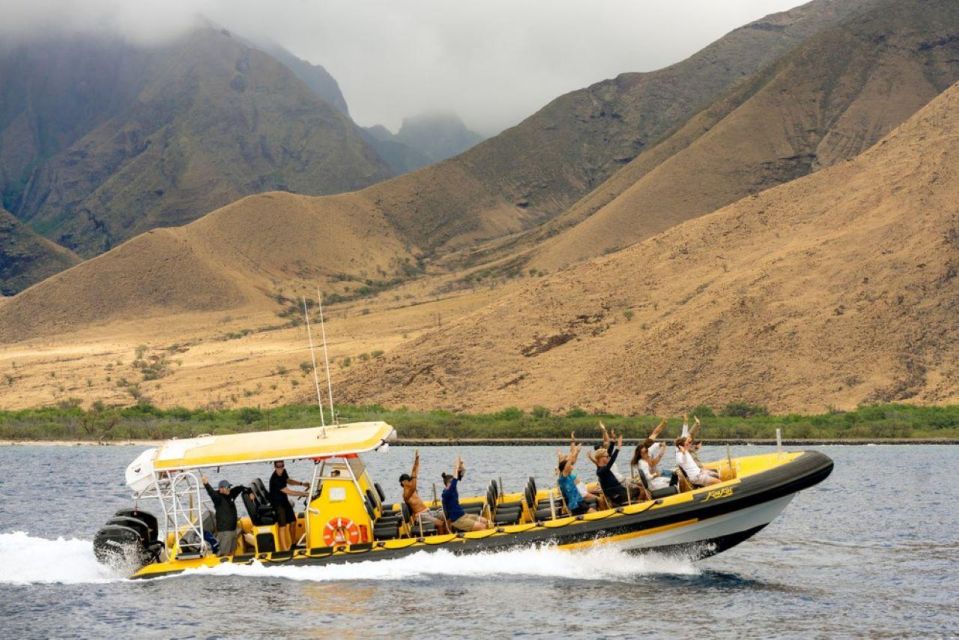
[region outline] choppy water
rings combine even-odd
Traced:
[[[95,562],[90,539],[113,510],[130,504],[122,479],[125,466],[142,447],[0,447],[0,629],[6,638],[83,637],[194,638],[339,637],[498,637],[837,638],[959,637],[959,476],[955,472],[959,447],[939,446],[820,447],[837,462],[828,481],[798,496],[780,518],[754,538],[728,552],[698,563],[654,555],[634,556],[608,549],[575,553],[546,549],[462,557],[437,552],[391,561],[328,567],[226,566],[153,581],[126,581]],[[531,472],[544,487],[556,455],[549,447],[471,448],[423,448],[423,478],[437,477],[458,451],[470,466],[461,494],[478,493],[490,478],[501,476],[508,490],[517,490]],[[388,454],[370,456],[370,466],[391,499],[397,498],[396,476],[408,467],[413,451],[395,446]],[[223,475],[238,483],[271,471],[266,467],[231,469]],[[306,479],[309,465],[300,462],[290,467],[292,478]],[[733,455],[765,451],[759,447],[741,447]],[[706,459],[722,453],[706,450]]]

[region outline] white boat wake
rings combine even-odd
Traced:
[[[32,536],[24,532],[0,533],[0,565],[3,569],[0,579],[0,584],[70,584],[103,583],[121,580],[122,576],[97,561],[94,555],[92,541],[86,540],[57,538],[53,540]]]
[[[445,550],[428,553],[419,553],[400,559],[370,562],[354,562],[343,565],[309,566],[264,565],[259,563],[248,565],[223,564],[216,567],[191,570],[166,579],[177,579],[184,576],[244,576],[254,578],[280,578],[289,580],[318,582],[357,581],[429,580],[434,576],[454,576],[481,578],[503,576],[616,581],[626,582],[647,575],[698,575],[700,571],[690,559],[656,554],[633,555],[611,548],[597,548],[573,552],[550,548],[529,548],[502,552],[457,556]],[[91,541],[59,538],[55,540],[34,537],[22,532],[0,534],[0,566],[5,567],[0,584],[60,583],[65,584],[100,583],[124,580],[123,576],[96,562]]]

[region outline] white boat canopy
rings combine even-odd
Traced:
[[[127,474],[127,485],[138,484],[135,479],[160,471],[214,467],[288,459],[317,458],[357,454],[374,450],[396,438],[396,432],[392,426],[384,422],[362,422],[333,426],[268,431],[168,440],[158,447],[144,452],[129,466]]]

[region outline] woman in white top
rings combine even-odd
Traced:
[[[665,447],[661,447],[657,455],[653,456],[650,452],[650,448],[653,444],[652,440],[648,439],[636,447],[631,465],[634,475],[641,473],[645,476],[650,488],[654,490],[668,487],[670,483],[669,479],[663,476],[658,469],[658,465],[665,452]]]
[[[692,484],[698,486],[706,486],[718,483],[720,482],[719,478],[713,475],[707,470],[702,468],[696,461],[690,451],[692,440],[691,436],[680,436],[675,442],[677,450],[676,457],[677,464],[683,471],[689,479]]]

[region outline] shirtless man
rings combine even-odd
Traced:
[[[428,522],[434,524],[438,533],[446,533],[445,518],[437,511],[431,511],[418,494],[417,483],[420,461],[419,453],[417,449],[414,458],[414,463],[410,474],[405,473],[400,476],[399,480],[403,490],[403,500],[408,506],[412,515],[412,524],[414,531],[418,530],[420,524],[426,526]]]

